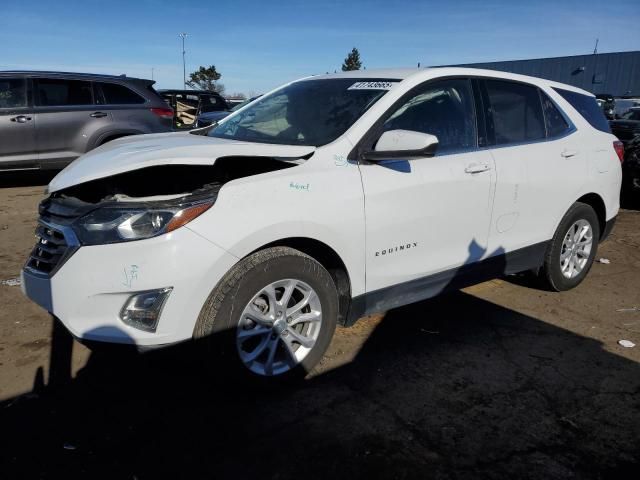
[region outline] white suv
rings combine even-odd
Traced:
[[[591,266],[599,243],[610,231],[619,207],[621,150],[593,96],[573,87],[524,76],[467,68],[360,71],[307,78],[285,85],[209,127],[186,133],[146,135],[115,140],[85,155],[62,171],[49,185],[49,197],[40,204],[39,240],[22,272],[25,293],[59,319],[79,340],[134,344],[141,349],[195,339],[209,346],[208,353],[252,376],[285,377],[306,373],[320,360],[338,324],[349,325],[363,315],[404,305],[490,278],[535,268],[553,290],[567,290],[581,283]]]

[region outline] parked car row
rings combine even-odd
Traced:
[[[117,138],[129,135],[168,132],[172,130],[173,111],[153,88],[154,81],[122,76],[115,76],[52,72],[0,71],[0,170],[13,170],[61,168],[82,154]]]
[[[596,94],[596,100],[608,120],[621,119],[631,108],[640,107],[640,98],[616,98],[612,95],[608,94]]]
[[[623,164],[623,194],[633,195],[637,195],[640,190],[640,107],[633,107],[623,114],[621,119],[609,121],[612,132],[623,143],[625,150],[625,160]]]
[[[225,99],[218,92],[203,90],[159,90],[158,92],[167,103],[175,111],[174,124],[175,129],[190,129],[197,126],[197,119],[204,114],[218,114],[227,115],[231,108]]]
[[[186,130],[199,126],[207,126],[231,114],[232,107],[218,92],[194,90],[153,90],[154,81],[124,76],[55,72],[17,71],[0,71],[0,171],[43,169],[60,169],[81,155],[112,140],[129,135],[170,132],[176,130]],[[243,106],[246,102],[232,109]]]

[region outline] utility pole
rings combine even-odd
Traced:
[[[592,86],[591,90],[593,94],[594,93],[596,92],[596,83],[598,79],[597,74],[597,63],[598,65],[597,49],[599,41],[599,38],[597,38],[595,44],[593,55],[594,61],[594,70],[592,80]]]
[[[180,33],[179,36],[181,37],[182,41],[182,47],[183,67],[183,86],[186,90],[186,75],[185,48],[185,38],[189,35],[186,33]]]

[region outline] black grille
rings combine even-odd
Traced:
[[[37,242],[27,262],[27,267],[33,270],[49,275],[53,273],[60,262],[67,255],[69,247],[63,233],[48,225],[40,224],[36,229]]]

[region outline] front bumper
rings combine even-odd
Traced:
[[[187,226],[170,233],[151,239],[113,244],[81,247],[50,277],[35,273],[27,268],[22,271],[23,293],[60,320],[72,335],[83,341],[109,342],[149,347],[180,342],[191,338],[200,311],[208,296],[219,280],[238,259],[221,248],[192,231]],[[164,307],[155,332],[146,332],[124,324],[119,317],[120,310],[129,297],[138,292],[173,286],[173,290]]]

